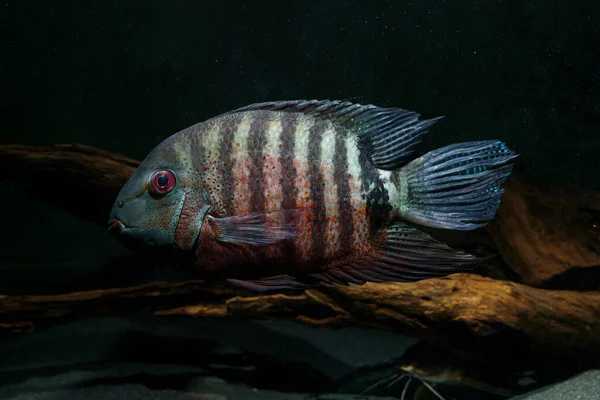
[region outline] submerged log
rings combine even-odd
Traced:
[[[29,184],[31,194],[37,198],[71,212],[80,218],[105,226],[111,206],[122,186],[134,172],[140,162],[123,156],[92,147],[78,144],[67,144],[43,147],[20,145],[0,145],[0,164],[6,178],[13,182]]]
[[[510,179],[505,185],[505,192],[495,220],[489,224],[488,229],[492,236],[496,247],[503,259],[521,278],[524,283],[537,286],[574,268],[600,267],[600,193],[586,192],[577,188],[563,189],[559,186],[552,191],[532,184],[528,185],[518,179]]]
[[[161,282],[133,287],[108,289],[57,295],[21,296],[0,296],[0,330],[6,332],[28,331],[49,323],[83,314],[104,313],[119,313],[137,310],[146,310],[162,316],[185,316],[207,318],[223,318],[236,317],[265,319],[282,318],[317,327],[366,327],[396,332],[424,339],[441,347],[473,356],[473,348],[480,348],[503,357],[525,351],[538,354],[574,357],[600,357],[600,292],[559,291],[535,288],[512,282],[500,281],[469,274],[456,274],[448,277],[432,279],[411,283],[395,283],[334,286],[297,292],[259,294],[243,291],[225,284],[207,284],[197,281],[179,282]]]

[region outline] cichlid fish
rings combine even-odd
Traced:
[[[450,145],[411,160],[410,156],[421,137],[439,118],[420,120],[417,113],[397,108],[385,108],[339,101],[300,100],[253,104],[196,124],[169,137],[152,150],[120,192],[110,213],[109,230],[130,247],[143,252],[159,248],[168,248],[186,256],[184,261],[207,278],[226,279],[234,284],[254,290],[306,287],[307,282],[333,284],[416,280],[468,270],[481,260],[475,256],[449,247],[409,224],[445,229],[468,230],[483,226],[494,217],[503,191],[501,185],[511,173],[516,154],[500,141],[477,141]]]

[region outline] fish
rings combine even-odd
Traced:
[[[250,104],[195,124],[168,137],[149,153],[120,191],[110,212],[107,229],[126,246],[145,255],[169,254],[182,265],[209,280],[224,280],[234,285],[255,291],[310,288],[315,286],[414,281],[474,270],[482,258],[459,249],[452,248],[425,232],[426,228],[449,230],[472,230],[486,225],[494,218],[504,190],[501,186],[511,174],[517,154],[500,140],[483,140],[451,144],[416,157],[416,147],[430,128],[443,117],[424,119],[417,112],[395,107],[381,107],[338,100],[286,100]]]

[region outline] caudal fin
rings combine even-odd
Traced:
[[[499,140],[469,142],[456,144],[432,151],[411,162],[400,171],[400,214],[403,219],[433,228],[460,230],[469,230],[486,225],[494,217],[504,191],[501,187],[511,173],[517,154]]]

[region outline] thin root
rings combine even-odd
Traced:
[[[446,400],[443,396],[434,389],[432,385],[427,382],[423,379],[418,377],[415,377],[425,386],[437,397],[441,400]]]
[[[406,383],[403,390],[401,395],[401,399],[399,400],[404,400],[409,386],[413,378],[412,376],[409,376],[409,378]]]
[[[387,385],[388,388],[393,386],[402,380],[403,378],[408,377],[408,379],[404,386],[401,396],[400,400],[404,400],[408,391],[409,386],[413,378],[417,379],[432,393],[440,400],[446,400],[441,394],[436,391],[432,385],[422,378],[413,374],[406,373],[402,374],[395,374],[377,381],[370,386],[360,394],[363,395],[377,387],[385,383],[389,383]]]
[[[377,381],[370,386],[361,393],[361,395],[363,395],[377,387],[387,382],[390,382],[387,387],[389,387],[398,382],[407,375],[405,374],[401,374],[397,375],[395,374],[388,377],[387,377]]]

